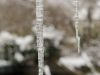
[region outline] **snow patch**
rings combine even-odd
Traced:
[[[12,64],[11,63],[5,60],[0,60],[0,67],[8,66]]]
[[[87,8],[82,8],[79,12],[79,19],[81,20],[85,20],[87,16],[88,13]]]
[[[51,75],[50,69],[48,65],[45,65],[44,67],[44,71],[45,75]]]
[[[22,56],[22,54],[18,52],[16,52],[14,57],[18,62],[22,62],[24,60],[24,56]]]
[[[43,38],[46,39],[44,38],[50,39],[54,41],[54,45],[57,46],[59,46],[60,41],[63,39],[64,34],[65,33],[61,31],[54,28],[54,26],[43,26]]]
[[[81,56],[77,57],[61,57],[58,62],[59,65],[62,65],[66,67],[67,68],[68,68],[73,71],[76,69],[74,68],[79,68],[83,66],[87,66],[89,67],[90,66],[90,61],[91,63],[89,56],[88,58],[87,54],[83,53]],[[88,66],[88,65],[89,65],[89,66]]]
[[[95,8],[93,12],[92,18],[95,20],[99,20],[100,18],[100,8]]]
[[[19,45],[20,49],[23,51],[30,48],[30,46],[33,41],[34,37],[32,35],[28,35],[24,37],[18,36],[10,33],[6,31],[2,31],[0,34],[0,46],[2,46],[6,44],[9,44],[15,42],[15,44]]]
[[[30,35],[29,35],[25,37],[16,37],[15,40],[16,44],[18,44],[19,45],[21,50],[23,51],[29,48],[31,43],[33,42],[33,37]]]

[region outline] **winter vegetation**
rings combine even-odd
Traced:
[[[76,45],[77,43],[75,35],[75,27],[73,17],[74,12],[73,11],[74,6],[73,8],[72,0],[44,0],[44,23],[43,28],[44,48],[44,52],[45,50],[44,57],[44,75],[100,75],[100,56],[99,52],[100,46],[100,21],[99,23],[100,17],[100,1],[98,0],[80,0],[81,2],[79,12],[79,18],[80,22],[79,29],[79,34],[81,38],[80,40],[81,42],[81,52],[79,55],[77,52],[77,47]],[[36,21],[35,18],[36,18],[35,13],[35,0],[0,0],[0,75],[38,75],[38,66],[37,68],[38,62],[37,63],[38,57],[36,43],[36,32],[35,25]]]

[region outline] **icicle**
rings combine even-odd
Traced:
[[[36,0],[36,35],[37,39],[36,37],[37,41],[37,45],[38,55],[38,65],[39,71],[38,69],[39,73],[38,75],[43,75],[44,59],[44,55],[43,42],[43,0]]]
[[[74,14],[75,12],[74,17],[74,21],[75,25],[76,35],[77,45],[78,53],[80,53],[80,42],[79,29],[79,11],[78,13],[79,6],[79,2],[80,4],[79,0],[74,0],[73,3],[73,4],[75,7]]]

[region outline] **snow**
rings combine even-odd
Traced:
[[[13,35],[6,31],[2,31],[0,34],[1,37],[5,39],[11,40],[14,39]]]
[[[80,57],[64,57],[60,58],[60,59],[58,63],[61,65],[63,65],[71,70],[73,70],[77,67],[78,68],[82,66],[86,65],[86,61]]]
[[[24,60],[24,56],[22,56],[22,54],[18,52],[16,52],[14,57],[18,62],[22,62]]]
[[[100,7],[99,9],[98,7],[94,9],[93,14],[92,16],[93,20],[99,20],[100,18]]]
[[[43,29],[43,37],[46,38],[52,39],[56,37],[57,34],[58,36],[59,32],[57,32],[53,26],[46,26],[48,27],[44,26]]]
[[[15,40],[16,44],[18,44],[19,45],[21,50],[23,51],[27,49],[28,49],[29,45],[33,42],[33,37],[30,35],[25,36],[27,37],[16,37]]]
[[[1,60],[0,58],[0,67],[8,66],[12,64],[11,63],[5,60]]]
[[[52,26],[43,26],[43,38],[47,39],[45,38],[53,40],[55,45],[55,46],[59,46],[59,42],[63,39],[64,34],[65,33],[61,31],[54,28],[54,26],[50,25]]]
[[[19,44],[19,46],[22,51],[28,49],[29,48],[31,43],[32,43],[34,38],[33,37],[32,35],[28,35],[24,37],[18,36],[10,33],[6,31],[2,31],[0,34],[0,46],[2,46],[6,44],[9,44],[15,42],[18,46]]]
[[[61,41],[64,35],[64,32],[56,29],[53,25],[49,25],[49,26],[44,25],[43,28],[43,38],[45,39],[49,39],[53,41],[55,46],[58,46],[60,41]],[[34,26],[32,30],[36,33],[37,31],[36,27]]]
[[[50,69],[48,65],[45,65],[44,67],[44,71],[45,75],[51,75]]]
[[[86,66],[90,67],[91,65],[90,61],[91,63],[89,56],[88,58],[87,54],[83,53],[81,56],[75,57],[61,57],[58,62],[59,65],[62,65],[66,67],[67,68],[68,68],[73,71],[74,70],[76,69],[74,68],[79,68],[83,66]],[[88,65],[89,65],[90,66],[88,66]]]
[[[13,44],[14,43],[18,45],[21,51],[24,51],[30,49],[28,48],[32,48],[30,47],[33,41],[34,37],[32,35],[28,35],[24,37],[15,35],[10,33],[6,31],[2,31],[0,34],[0,48],[4,48],[2,47],[6,44],[11,44],[12,43]],[[23,61],[24,59],[23,55],[21,53],[17,52],[15,52],[14,58],[19,62]],[[4,64],[6,65],[8,63],[4,61],[0,61],[0,63],[0,66]],[[1,63],[1,62],[5,62],[3,63]]]
[[[87,8],[82,8],[79,12],[79,19],[81,20],[85,20],[87,18],[87,14],[88,14]]]
[[[14,36],[8,32],[6,31],[2,31],[0,34],[0,45],[4,45],[4,44],[13,42],[15,36]]]

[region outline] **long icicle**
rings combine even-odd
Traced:
[[[76,35],[77,45],[78,53],[80,53],[80,42],[79,29],[79,11],[78,13],[79,8],[79,4],[80,4],[79,0],[74,0],[73,3],[75,8],[74,11],[74,19],[75,27]]]
[[[36,27],[37,33],[36,31],[37,35],[36,33],[37,39],[37,43],[38,57],[38,75],[43,75],[43,71],[44,67],[43,69],[44,65],[44,54],[43,41],[43,0],[36,0]]]

